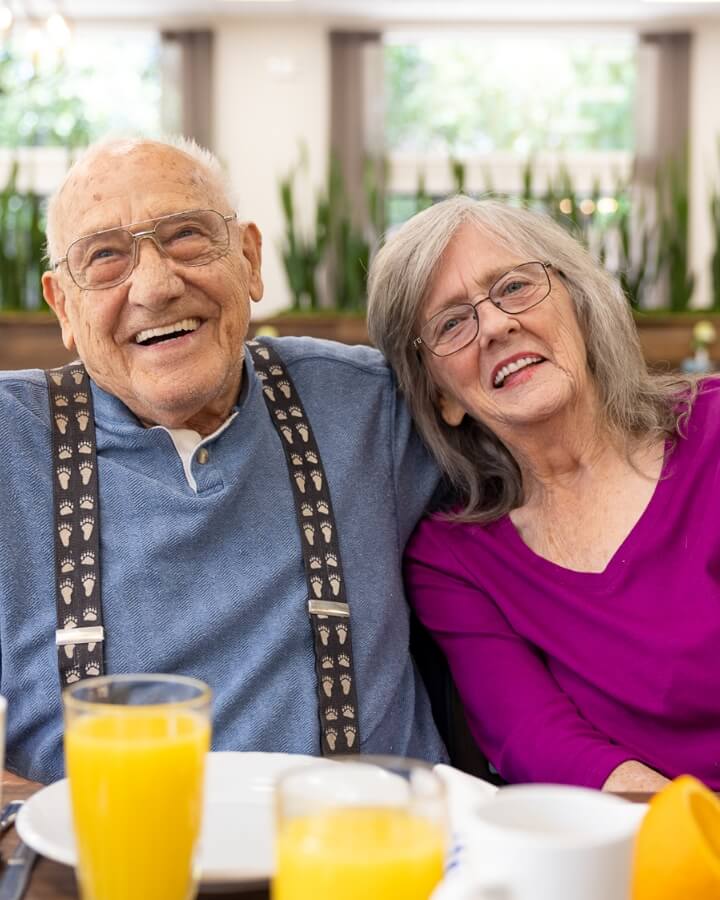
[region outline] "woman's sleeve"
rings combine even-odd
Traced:
[[[566,783],[599,788],[619,764],[634,757],[632,753],[613,743],[586,721],[552,676],[538,651],[512,629],[506,618],[478,584],[470,583],[460,565],[453,566],[444,538],[432,521],[424,522],[411,540],[405,558],[405,572],[409,598],[419,618],[444,652],[465,708],[469,725],[480,748],[504,779],[510,782],[535,782]]]

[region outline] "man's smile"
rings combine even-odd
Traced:
[[[200,319],[196,318],[186,318],[179,321],[165,325],[144,329],[136,334],[134,339],[136,343],[143,346],[147,346],[175,339],[197,330],[202,323]]]

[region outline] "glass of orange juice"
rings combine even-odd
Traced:
[[[443,781],[424,762],[390,757],[357,756],[327,762],[323,765],[294,769],[282,774],[276,786],[276,871],[272,886],[271,900],[427,900],[442,877],[447,841],[447,813]]]
[[[89,679],[74,684],[63,692],[66,770],[69,778],[78,864],[78,878],[82,900],[187,900],[194,896],[196,884],[195,857],[201,822],[205,757],[210,743],[210,690],[202,681],[175,675],[116,675]]]

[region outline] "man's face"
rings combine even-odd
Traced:
[[[55,273],[46,273],[43,280],[44,295],[60,320],[65,347],[75,349],[98,386],[120,398],[144,424],[192,428],[208,435],[224,421],[236,399],[242,374],[243,346],[249,319],[249,299],[259,300],[263,293],[260,272],[260,235],[254,225],[229,222],[230,245],[226,255],[202,266],[187,266],[162,254],[150,239],[142,239],[137,246],[137,265],[127,279],[114,287],[84,291],[74,283],[64,262]],[[64,256],[68,246],[80,236],[123,225],[136,232],[153,226],[148,220],[188,210],[214,209],[226,216],[232,212],[219,186],[188,155],[160,143],[122,145],[95,154],[73,174],[65,186],[56,209],[58,246],[50,248],[56,258]],[[144,343],[149,329],[165,329],[178,325],[178,337]]]

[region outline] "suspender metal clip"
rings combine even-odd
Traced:
[[[74,644],[92,644],[104,641],[104,628],[100,626],[94,627],[66,628],[56,630],[56,643],[57,647]]]
[[[311,615],[317,615],[325,617],[330,616],[345,618],[350,618],[349,604],[335,601],[326,601],[310,599],[308,603],[308,610]]]

